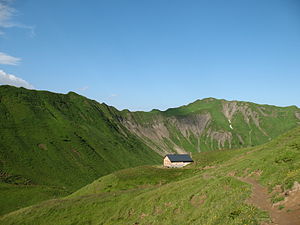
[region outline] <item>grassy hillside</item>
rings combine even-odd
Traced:
[[[113,119],[116,109],[96,102],[71,92],[66,95],[42,91],[36,91],[8,86],[0,86],[0,203],[0,215],[8,211],[34,203],[39,200],[62,195],[69,193],[110,172],[129,167],[160,162],[160,157],[153,151]]]
[[[230,149],[255,146],[269,141],[281,134],[297,126],[300,122],[300,109],[294,106],[288,107],[279,107],[267,105],[260,105],[248,102],[229,101],[211,98],[198,100],[188,105],[163,111],[154,110],[150,112],[136,112],[122,111],[121,123],[125,126],[133,133],[142,138],[146,143],[157,151],[163,154],[170,151],[179,152],[201,152],[219,149]]]
[[[228,101],[209,98],[197,101],[188,105],[163,111],[155,110],[148,112],[131,112],[127,110],[122,111],[86,98],[73,92],[66,94],[59,94],[43,91],[30,90],[8,86],[0,86],[0,215],[34,204],[43,200],[65,196],[102,176],[121,169],[143,165],[157,164],[161,162],[161,155],[172,152],[203,152],[212,150],[236,148],[254,146],[268,141],[299,124],[300,118],[300,110],[296,107],[277,107],[244,102]]]
[[[119,171],[103,177],[86,186],[69,196],[64,198],[47,201],[3,216],[0,220],[0,224],[59,224],[173,224],[226,224],[230,225],[239,224],[259,224],[264,221],[270,221],[270,215],[266,212],[247,202],[253,190],[250,184],[246,183],[242,177],[251,177],[267,188],[272,202],[278,206],[281,215],[286,215],[288,219],[294,213],[300,213],[300,208],[290,208],[288,199],[290,194],[289,190],[300,181],[300,127],[293,130],[266,144],[255,147],[236,150],[218,151],[193,154],[195,163],[185,168],[179,169],[168,169],[150,166],[133,168]]]

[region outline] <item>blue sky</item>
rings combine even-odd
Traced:
[[[300,0],[140,0],[50,0],[0,0],[0,82],[32,88],[63,93],[74,91],[100,102],[104,102],[120,109],[142,110],[161,109],[183,105],[202,98],[210,97],[257,102],[282,106],[293,105],[300,105]]]

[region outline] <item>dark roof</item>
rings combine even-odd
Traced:
[[[171,162],[193,162],[193,161],[189,155],[187,154],[168,154],[165,156],[169,158]]]

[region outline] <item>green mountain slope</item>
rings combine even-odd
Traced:
[[[160,162],[160,156],[153,151],[128,131],[119,123],[114,120],[115,109],[88,99],[73,93],[65,95],[41,91],[35,91],[7,86],[0,86],[0,200],[11,199],[16,202],[18,208],[22,206],[29,200],[28,204],[38,200],[72,192],[101,176],[120,169],[135,166]],[[6,201],[1,201],[1,214],[11,210]],[[9,191],[18,188],[26,195],[20,195],[21,199],[14,196],[16,191],[12,191],[10,198]],[[36,192],[40,193],[41,198],[31,196]],[[25,203],[22,204],[22,197]]]
[[[131,112],[127,110],[119,111],[112,107],[88,99],[73,92],[66,94],[59,94],[43,91],[30,90],[8,86],[0,86],[0,215],[38,202],[42,200],[64,196],[91,182],[99,177],[121,169],[142,165],[160,163],[162,155],[172,152],[202,152],[221,149],[229,149],[253,146],[264,143],[297,126],[300,120],[300,110],[296,107],[279,107],[243,102],[219,100],[211,98],[200,100],[185,106],[169,109],[165,111],[154,110],[150,112]]]
[[[300,124],[300,109],[295,106],[287,107],[279,107],[267,105],[262,105],[246,102],[219,100],[220,99],[206,98],[208,99],[198,100],[188,105],[163,111],[154,110],[150,112],[130,112],[125,110],[121,112],[120,122],[132,132],[140,137],[146,143],[162,155],[170,151],[177,152],[201,152],[220,149],[229,149],[253,146],[267,142]]]
[[[246,202],[246,200],[250,197],[252,190],[250,185],[242,181],[241,177],[252,177],[268,188],[271,201],[279,207],[282,213],[288,216],[300,212],[299,205],[292,209],[288,203],[290,190],[300,181],[300,127],[293,130],[266,144],[255,147],[236,150],[215,151],[204,153],[193,153],[195,163],[185,168],[179,169],[168,169],[146,166],[122,170],[100,178],[92,183],[65,198],[47,201],[6,215],[0,218],[0,224],[59,224],[173,224],[226,224],[230,225],[239,224],[259,224],[264,221],[270,221],[269,214]],[[300,190],[296,189],[292,192],[300,194]]]

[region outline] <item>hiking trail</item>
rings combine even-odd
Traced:
[[[238,177],[237,179],[241,181],[249,184],[252,185],[252,192],[251,197],[246,201],[249,203],[261,209],[262,210],[267,211],[271,218],[272,223],[268,223],[266,224],[273,225],[300,225],[300,207],[299,207],[300,202],[298,202],[299,204],[297,205],[294,204],[293,207],[290,205],[286,204],[284,208],[280,210],[279,211],[278,206],[275,206],[271,203],[267,188],[261,185],[254,179],[250,177],[242,178]]]

